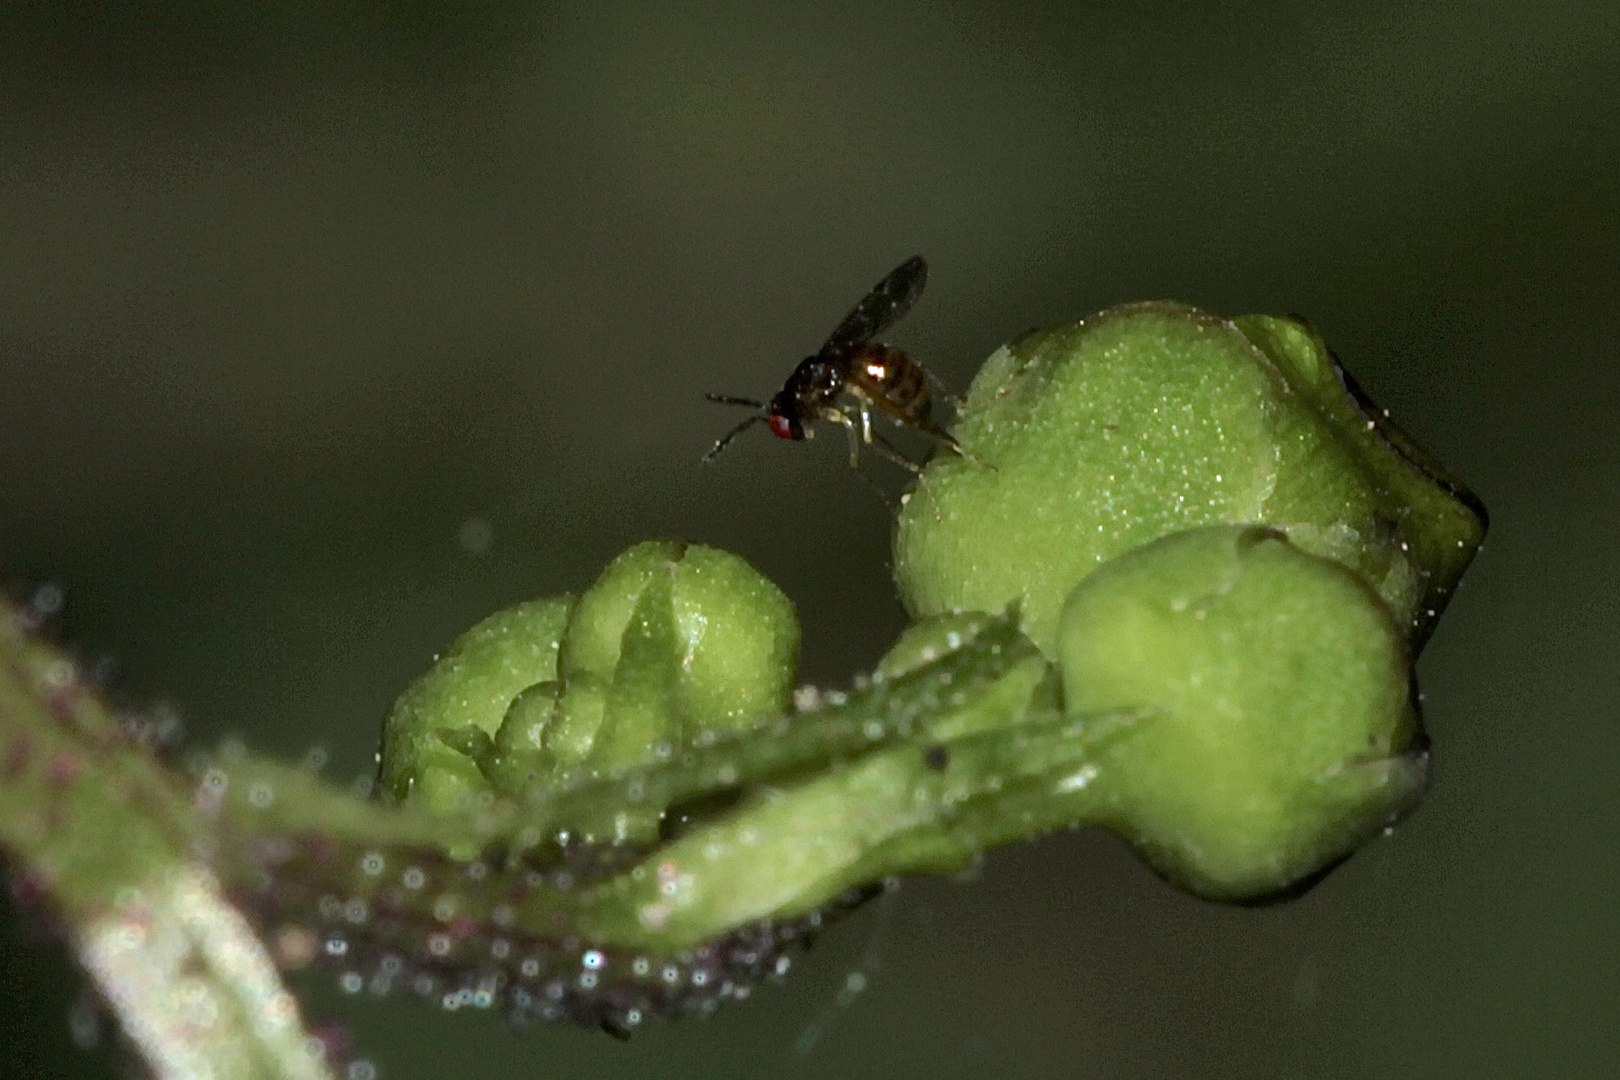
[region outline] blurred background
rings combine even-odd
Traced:
[[[707,469],[697,459],[739,416],[700,399],[704,390],[766,396],[877,278],[917,251],[933,265],[927,297],[892,336],[959,390],[991,349],[1025,330],[1143,297],[1311,317],[1375,398],[1486,500],[1494,531],[1421,663],[1438,779],[1421,811],[1297,903],[1258,911],[1216,907],[1179,895],[1103,834],[1073,833],[994,855],[971,880],[908,882],[885,923],[868,911],[828,935],[785,985],[706,1022],[655,1026],[624,1046],[590,1030],[507,1028],[409,1001],[346,1002],[320,977],[304,981],[315,1019],[342,1019],[387,1080],[484,1076],[1485,1078],[1610,1076],[1620,1053],[1620,834],[1615,644],[1620,314],[1620,8],[1612,3],[959,2],[675,5],[357,0],[345,5],[19,3],[0,12],[0,580],[63,586],[69,639],[118,665],[122,701],[172,703],[199,744],[231,736],[283,756],[323,747],[337,777],[365,774],[387,703],[460,630],[500,605],[585,585],[627,543],[664,535],[723,545],[753,560],[800,604],[806,678],[838,683],[872,662],[902,625],[888,566],[889,509],[846,468],[840,437],[792,447],[754,431]],[[78,1049],[69,1028],[79,978],[37,920],[0,912],[0,1058],[5,1076],[116,1076],[114,1055]],[[868,991],[829,1017],[809,1054],[794,1045],[862,971]]]

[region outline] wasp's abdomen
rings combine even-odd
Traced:
[[[930,402],[926,375],[921,366],[899,349],[891,346],[867,343],[855,348],[849,357],[849,379],[880,409],[899,419],[912,420],[927,418]]]

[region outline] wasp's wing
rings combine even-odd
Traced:
[[[841,347],[864,343],[894,324],[906,314],[919,298],[926,284],[927,266],[922,256],[914,256],[895,269],[868,293],[831,334],[820,353],[825,355]]]

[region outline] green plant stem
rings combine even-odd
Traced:
[[[315,1080],[329,1076],[267,951],[242,914],[226,901],[210,866],[214,839],[184,780],[120,732],[115,717],[64,656],[22,632],[17,611],[0,599],[0,842],[23,892],[39,895],[72,942],[95,986],[153,1076],[171,1080],[207,1075],[225,1080]]]

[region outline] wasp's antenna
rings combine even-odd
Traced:
[[[706,393],[704,398],[715,403],[743,406],[763,410],[767,407],[764,402],[756,400],[721,394]]]
[[[748,418],[738,425],[716,443],[702,459],[703,465],[711,462],[741,433],[756,423],[765,421],[767,418],[762,412]],[[741,401],[740,399],[730,399],[721,403],[745,404],[757,406],[763,410],[763,403]]]

